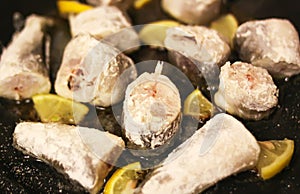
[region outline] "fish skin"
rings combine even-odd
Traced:
[[[68,125],[55,123],[44,123],[24,122],[17,125],[14,132],[13,137],[14,146],[25,153],[33,156],[44,161],[49,164],[54,166],[58,171],[67,175],[72,179],[77,181],[87,190],[91,193],[97,193],[102,186],[105,178],[106,177],[121,153],[124,147],[124,143],[122,139],[107,132],[103,132],[96,129]],[[92,143],[98,146],[96,151],[90,146],[92,141]],[[90,142],[82,141],[89,136]]]
[[[154,170],[146,180],[136,191],[136,193],[145,194],[155,193],[160,194],[170,193],[175,194],[182,194],[199,193],[223,179],[235,173],[253,168],[256,165],[260,151],[260,148],[256,140],[250,132],[237,120],[233,117],[224,113],[217,115],[207,122],[204,126],[194,133],[194,135],[174,150],[158,168]],[[211,142],[209,147],[203,144],[209,141]]]
[[[18,100],[32,97],[33,95],[41,93],[49,93],[51,86],[49,75],[49,68],[46,63],[44,50],[45,42],[45,29],[53,24],[52,23],[51,19],[32,14],[26,20],[25,26],[23,30],[14,34],[12,41],[7,48],[3,50],[0,62],[0,96],[11,99]]]

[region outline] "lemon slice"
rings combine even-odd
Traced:
[[[150,2],[152,1],[150,0],[135,0],[133,5],[135,9],[140,9],[144,6]]]
[[[271,178],[278,173],[284,169],[289,163],[293,155],[294,149],[294,140],[285,139],[283,140],[274,140],[268,141],[258,142],[260,146],[261,150],[258,163],[256,167],[261,177],[265,180]]]
[[[162,21],[158,21],[147,24],[140,30],[139,35],[140,40],[144,42],[146,44],[150,46],[155,47],[161,48],[164,47],[164,42],[166,35],[166,30],[171,27],[179,26],[181,24],[177,22],[172,20],[160,20]]]
[[[34,103],[34,107],[36,110],[42,122],[57,122],[69,124],[75,124],[80,122],[88,112],[89,108],[85,105],[53,94],[39,94],[34,96],[33,95],[32,99]]]
[[[117,170],[111,177],[106,184],[104,190],[103,194],[133,194],[138,182],[141,178],[142,171],[141,169],[141,165],[138,161],[134,163],[128,164],[128,165]]]
[[[79,2],[72,0],[74,1],[66,0],[58,0],[57,2],[57,6],[58,10],[61,15],[65,15],[72,14],[72,13],[77,14],[82,12],[93,8],[93,7]]]
[[[184,102],[184,113],[185,115],[189,115],[201,120],[204,119],[206,119],[210,117],[212,113],[213,107],[212,103],[204,97],[200,90],[197,88],[190,94],[189,95]]]
[[[232,47],[233,45],[233,39],[235,35],[236,31],[238,27],[238,22],[237,20],[233,14],[228,14],[220,17],[211,23],[210,28],[217,30],[217,31],[225,37]]]

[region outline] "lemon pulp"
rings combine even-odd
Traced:
[[[259,157],[259,159],[256,167],[261,177],[265,180],[271,178],[284,169],[289,163],[293,155],[294,149],[294,140],[285,139],[283,140],[274,140],[258,142],[260,146],[261,150]]]
[[[93,8],[92,6],[75,1],[65,0],[58,0],[57,2],[57,6],[58,10],[61,15],[76,14],[80,13],[82,12]]]
[[[220,17],[211,23],[210,28],[211,28],[217,31],[225,37],[232,47],[233,47],[233,39],[235,35],[236,31],[238,27],[238,22],[234,15],[232,14],[227,14]]]
[[[152,1],[150,0],[135,0],[133,5],[135,9],[140,9],[144,6],[150,2]]]
[[[198,119],[206,119],[210,117],[212,113],[213,109],[213,106],[211,102],[205,98],[199,89],[197,88],[185,99],[184,104],[184,114],[192,116]]]
[[[104,190],[103,194],[133,194],[138,182],[141,179],[142,175],[141,165],[139,162],[135,162],[121,168],[116,171],[111,177],[106,184]]]
[[[51,94],[39,94],[34,96],[33,95],[32,99],[34,103],[34,107],[36,110],[42,122],[58,122],[68,124],[74,124],[78,123],[83,120],[83,119],[90,109],[85,105],[78,102],[72,101],[74,100],[67,99],[57,95]]]

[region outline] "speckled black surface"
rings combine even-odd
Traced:
[[[217,194],[230,193],[234,194],[247,193],[273,193],[300,193],[300,94],[300,75],[292,77],[288,80],[276,80],[275,82],[280,90],[279,105],[269,119],[254,122],[242,121],[258,140],[279,139],[289,138],[295,140],[295,153],[289,166],[274,178],[267,181],[260,180],[254,172],[245,172],[228,178],[218,183],[204,192],[208,194]],[[84,189],[77,183],[66,178],[63,174],[59,173],[52,167],[32,157],[28,156],[17,150],[12,145],[12,134],[16,123],[22,120],[37,120],[36,113],[33,111],[31,102],[17,102],[0,99],[0,193],[85,193]],[[253,17],[262,18],[273,16],[289,18],[300,32],[300,23],[299,12],[300,8],[296,0],[288,0],[284,1],[276,0],[258,0],[256,3],[257,7],[251,5],[250,0],[243,0],[241,1],[231,0],[231,9],[238,17],[242,21]],[[0,41],[5,45],[8,41],[13,31],[11,20],[13,11],[19,11],[27,16],[30,13],[48,13],[52,14],[55,6],[53,0],[45,0],[41,1],[33,0],[22,1],[12,0],[2,0],[0,3],[0,24],[1,28],[0,35]],[[161,18],[168,18],[168,16],[162,14],[161,10],[157,9],[157,1],[155,1],[143,10],[132,14],[134,23],[139,24]],[[145,49],[140,51],[134,56],[136,61],[147,59],[164,59],[166,54]],[[106,120],[107,125],[115,126],[113,121]],[[150,8],[155,8],[154,12],[149,12]],[[148,12],[151,17],[144,17]],[[100,111],[99,115],[107,114]]]

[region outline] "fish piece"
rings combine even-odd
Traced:
[[[86,189],[91,193],[97,193],[103,185],[104,180],[120,155],[124,147],[124,143],[122,139],[107,132],[103,132],[96,129],[55,123],[44,123],[24,122],[17,125],[14,132],[13,137],[14,146],[22,151],[26,154],[29,154],[52,165],[60,172],[66,174],[70,178],[77,181]]]
[[[238,27],[235,37],[235,47],[238,52],[241,59],[254,65],[267,69],[272,76],[281,78],[282,77],[289,77],[300,73],[300,52],[299,54],[300,47],[299,36],[295,28],[291,22],[285,19],[269,18],[271,19],[249,21],[244,23]]]
[[[137,191],[136,193],[149,194],[155,193],[160,194],[170,193],[175,194],[182,194],[199,193],[223,179],[239,172],[253,168],[257,162],[260,151],[260,148],[256,140],[250,132],[237,120],[233,116],[222,113],[215,116],[210,120],[201,128],[197,131],[187,140],[171,153],[159,167],[155,169]]]
[[[207,24],[218,16],[220,13],[222,1],[220,0],[175,0],[177,1],[171,0],[162,0],[161,3],[163,10],[178,20],[188,24],[194,24],[203,25]]]
[[[135,50],[140,44],[138,35],[132,27],[131,29],[131,25],[129,17],[123,12],[114,6],[99,6],[99,7],[85,11],[77,15],[71,15],[69,19],[70,23],[71,30],[73,37],[81,33],[86,33],[90,34],[99,40],[103,38],[122,51],[127,51],[129,52]]]
[[[48,18],[35,15],[30,15],[26,20],[23,30],[14,34],[12,41],[7,48],[3,50],[0,62],[0,96],[11,99],[18,100],[32,97],[33,95],[41,93],[49,93],[51,86],[49,78],[49,69],[45,59],[45,46],[46,28],[52,25],[52,20]]]
[[[170,61],[176,62],[176,65],[184,68],[187,62],[186,58],[195,64],[205,78],[209,78],[216,79],[219,72],[219,68],[218,67],[223,65],[227,60],[230,54],[230,47],[227,42],[223,39],[217,31],[201,26],[180,26],[167,29],[167,34],[164,42],[167,49],[169,50],[170,54],[169,53]],[[179,57],[183,55],[186,57]],[[187,63],[190,64],[190,62]]]
[[[81,102],[88,102],[97,106],[101,106],[105,107],[110,106],[120,101],[124,96],[125,89],[128,84],[137,77],[136,69],[131,59],[120,52],[120,51],[104,41],[99,41],[87,34],[80,34],[72,39],[68,44],[65,49],[61,66],[57,74],[57,77],[55,83],[55,90],[58,95]]]
[[[229,61],[223,66],[221,67],[220,80],[219,88],[217,93],[215,94],[214,98],[217,105],[230,113],[238,116],[245,119],[259,120],[265,118],[272,112],[273,108],[277,105],[278,101],[278,93],[279,91],[273,81],[271,76],[268,71],[260,67],[257,67],[247,63],[240,62],[236,62],[231,65]]]
[[[81,33],[89,33],[95,37],[100,39],[106,36],[117,32],[123,28],[130,27],[131,25],[128,17],[121,11],[117,7],[113,6],[99,6],[99,7],[82,12],[80,14],[71,16],[70,19],[70,24],[72,36],[75,36]]]
[[[181,112],[180,114],[181,104],[180,95],[177,88],[168,77],[161,75],[162,68],[162,64],[158,63],[154,73],[150,73],[146,72],[141,75],[127,87],[125,97],[123,108],[123,123],[125,131],[125,135],[129,142],[142,148],[148,148],[153,149],[164,144],[174,136],[178,131],[181,118]]]

